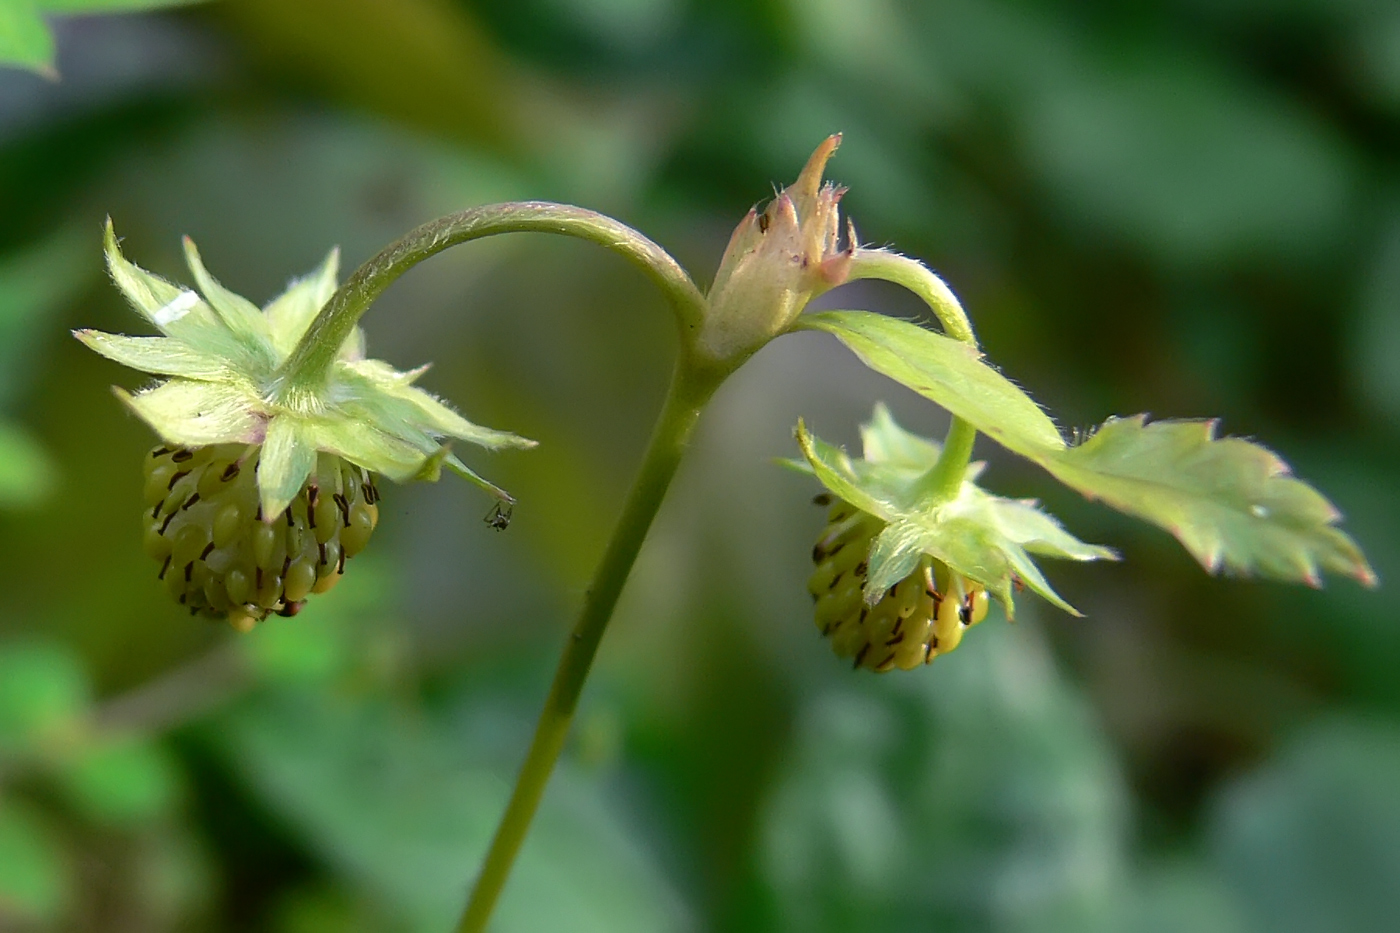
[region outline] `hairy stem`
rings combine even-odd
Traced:
[[[970,462],[977,431],[970,423],[960,418],[953,417],[939,459],[920,479],[918,489],[925,504],[948,502],[956,498],[960,491]]]
[[[902,286],[920,297],[938,318],[947,336],[976,347],[977,341],[969,320],[957,297],[940,277],[918,260],[889,251],[862,248],[856,250],[847,281],[862,279],[880,279]],[[954,415],[939,459],[921,479],[920,488],[929,502],[949,501],[957,496],[970,461],[977,431],[970,423]]]
[[[977,341],[969,320],[958,299],[942,279],[918,260],[891,251],[862,248],[856,249],[846,282],[862,279],[878,279],[891,282],[907,289],[922,299],[938,318],[947,336],[975,346]]]
[[[689,442],[700,412],[726,373],[698,370],[683,353],[638,473],[611,538],[586,593],[582,607],[565,647],[523,766],[459,924],[456,933],[480,933],[484,931],[530,825],[566,739],[580,695],[607,624],[648,531]]]
[[[510,232],[544,232],[577,237],[607,247],[639,266],[667,295],[683,331],[698,330],[705,308],[704,298],[682,267],[656,243],[616,220],[582,208],[548,202],[515,202],[472,208],[419,226],[363,264],[343,283],[319,313],[274,378],[274,400],[293,409],[313,398],[325,382],[340,348],[368,307],[393,281],[416,264],[452,246],[475,239]]]

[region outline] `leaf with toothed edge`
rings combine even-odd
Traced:
[[[1223,570],[1318,586],[1322,569],[1347,576],[1373,587],[1377,578],[1356,543],[1336,525],[1341,515],[1323,495],[1289,474],[1288,467],[1270,450],[1241,438],[1215,438],[1216,421],[1147,421],[1145,416],[1110,420],[1084,444],[1068,447],[1047,415],[1023,392],[984,361],[974,348],[916,325],[867,312],[841,311],[805,315],[798,326],[833,333],[870,367],[924,395],[1015,452],[1041,465],[1060,481],[1119,510],[1169,530],[1210,573]]]
[[[1322,569],[1349,576],[1370,587],[1377,579],[1356,543],[1335,525],[1341,514],[1332,503],[1306,483],[1291,476],[1287,465],[1269,449],[1237,437],[1216,438],[1216,421],[1150,421],[1142,416],[1109,420],[1084,444],[1037,458],[1055,477],[1087,496],[1168,529],[1208,571],[1225,570],[1318,586]]]

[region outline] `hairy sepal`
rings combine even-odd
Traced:
[[[1009,618],[1014,615],[1013,590],[1017,580],[1062,610],[1078,615],[1077,611],[1054,591],[1029,555],[1076,560],[1116,559],[1113,550],[1080,541],[1031,501],[1007,499],[988,493],[973,481],[981,471],[981,464],[972,464],[956,497],[927,506],[918,483],[937,460],[939,445],[900,429],[881,405],[870,422],[862,428],[866,456],[857,459],[811,434],[801,422],[796,436],[810,472],[833,494],[887,523],[872,547],[864,596],[873,605],[888,588],[910,573],[924,554],[936,558],[955,572],[986,587],[1005,607]]]
[[[436,396],[412,385],[427,367],[402,372],[381,361],[365,359],[363,334],[357,327],[340,343],[327,385],[303,396],[283,397],[278,392],[278,371],[335,291],[339,254],[333,249],[317,270],[297,280],[262,310],[220,284],[204,266],[196,246],[186,237],[185,255],[201,294],[171,283],[129,262],[121,253],[110,219],[105,230],[106,260],[113,279],[135,310],[164,335],[141,338],[80,329],[73,334],[96,352],[137,370],[168,378],[165,382],[135,394],[118,389],[117,394],[168,443],[190,448],[227,443],[266,444],[257,484],[265,519],[274,519],[303,485],[319,450],[336,455],[359,467],[400,482],[437,478],[444,466],[506,503],[512,498],[468,468],[443,441],[446,437],[494,450],[533,447],[534,441],[472,423]]]

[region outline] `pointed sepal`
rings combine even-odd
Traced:
[[[1077,611],[1054,591],[1030,555],[1076,560],[1117,559],[1113,550],[1080,541],[1031,501],[1006,499],[986,492],[975,481],[983,465],[972,464],[956,497],[927,505],[921,493],[921,481],[938,460],[940,445],[901,429],[883,406],[877,406],[871,421],[862,427],[864,457],[856,458],[814,436],[799,421],[797,439],[809,469],[832,494],[884,522],[867,559],[864,599],[868,606],[877,603],[891,587],[909,575],[925,556],[935,559],[955,573],[988,589],[1005,607],[1009,618],[1014,614],[1013,589],[1021,583],[1062,610],[1078,615]]]
[[[535,441],[472,423],[440,398],[414,385],[427,366],[401,372],[383,361],[365,359],[363,333],[356,327],[340,347],[329,379],[321,389],[289,401],[279,396],[279,370],[335,291],[340,254],[334,249],[314,272],[295,280],[263,309],[226,288],[206,269],[195,243],[186,238],[183,245],[191,273],[202,294],[180,287],[133,264],[124,257],[109,218],[104,235],[105,256],[113,280],[135,310],[164,336],[125,336],[80,329],[73,334],[93,351],[143,372],[169,378],[164,383],[134,394],[119,389],[117,394],[167,442],[188,448],[217,444],[265,444],[257,483],[265,520],[276,519],[310,474],[318,451],[336,455],[359,467],[400,482],[437,478],[444,466],[506,503],[513,499],[465,465],[441,440],[451,438],[492,450],[530,448]]]

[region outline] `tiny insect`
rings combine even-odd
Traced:
[[[511,521],[514,505],[508,504],[503,507],[498,501],[491,511],[483,520],[488,526],[498,531],[506,529]]]

